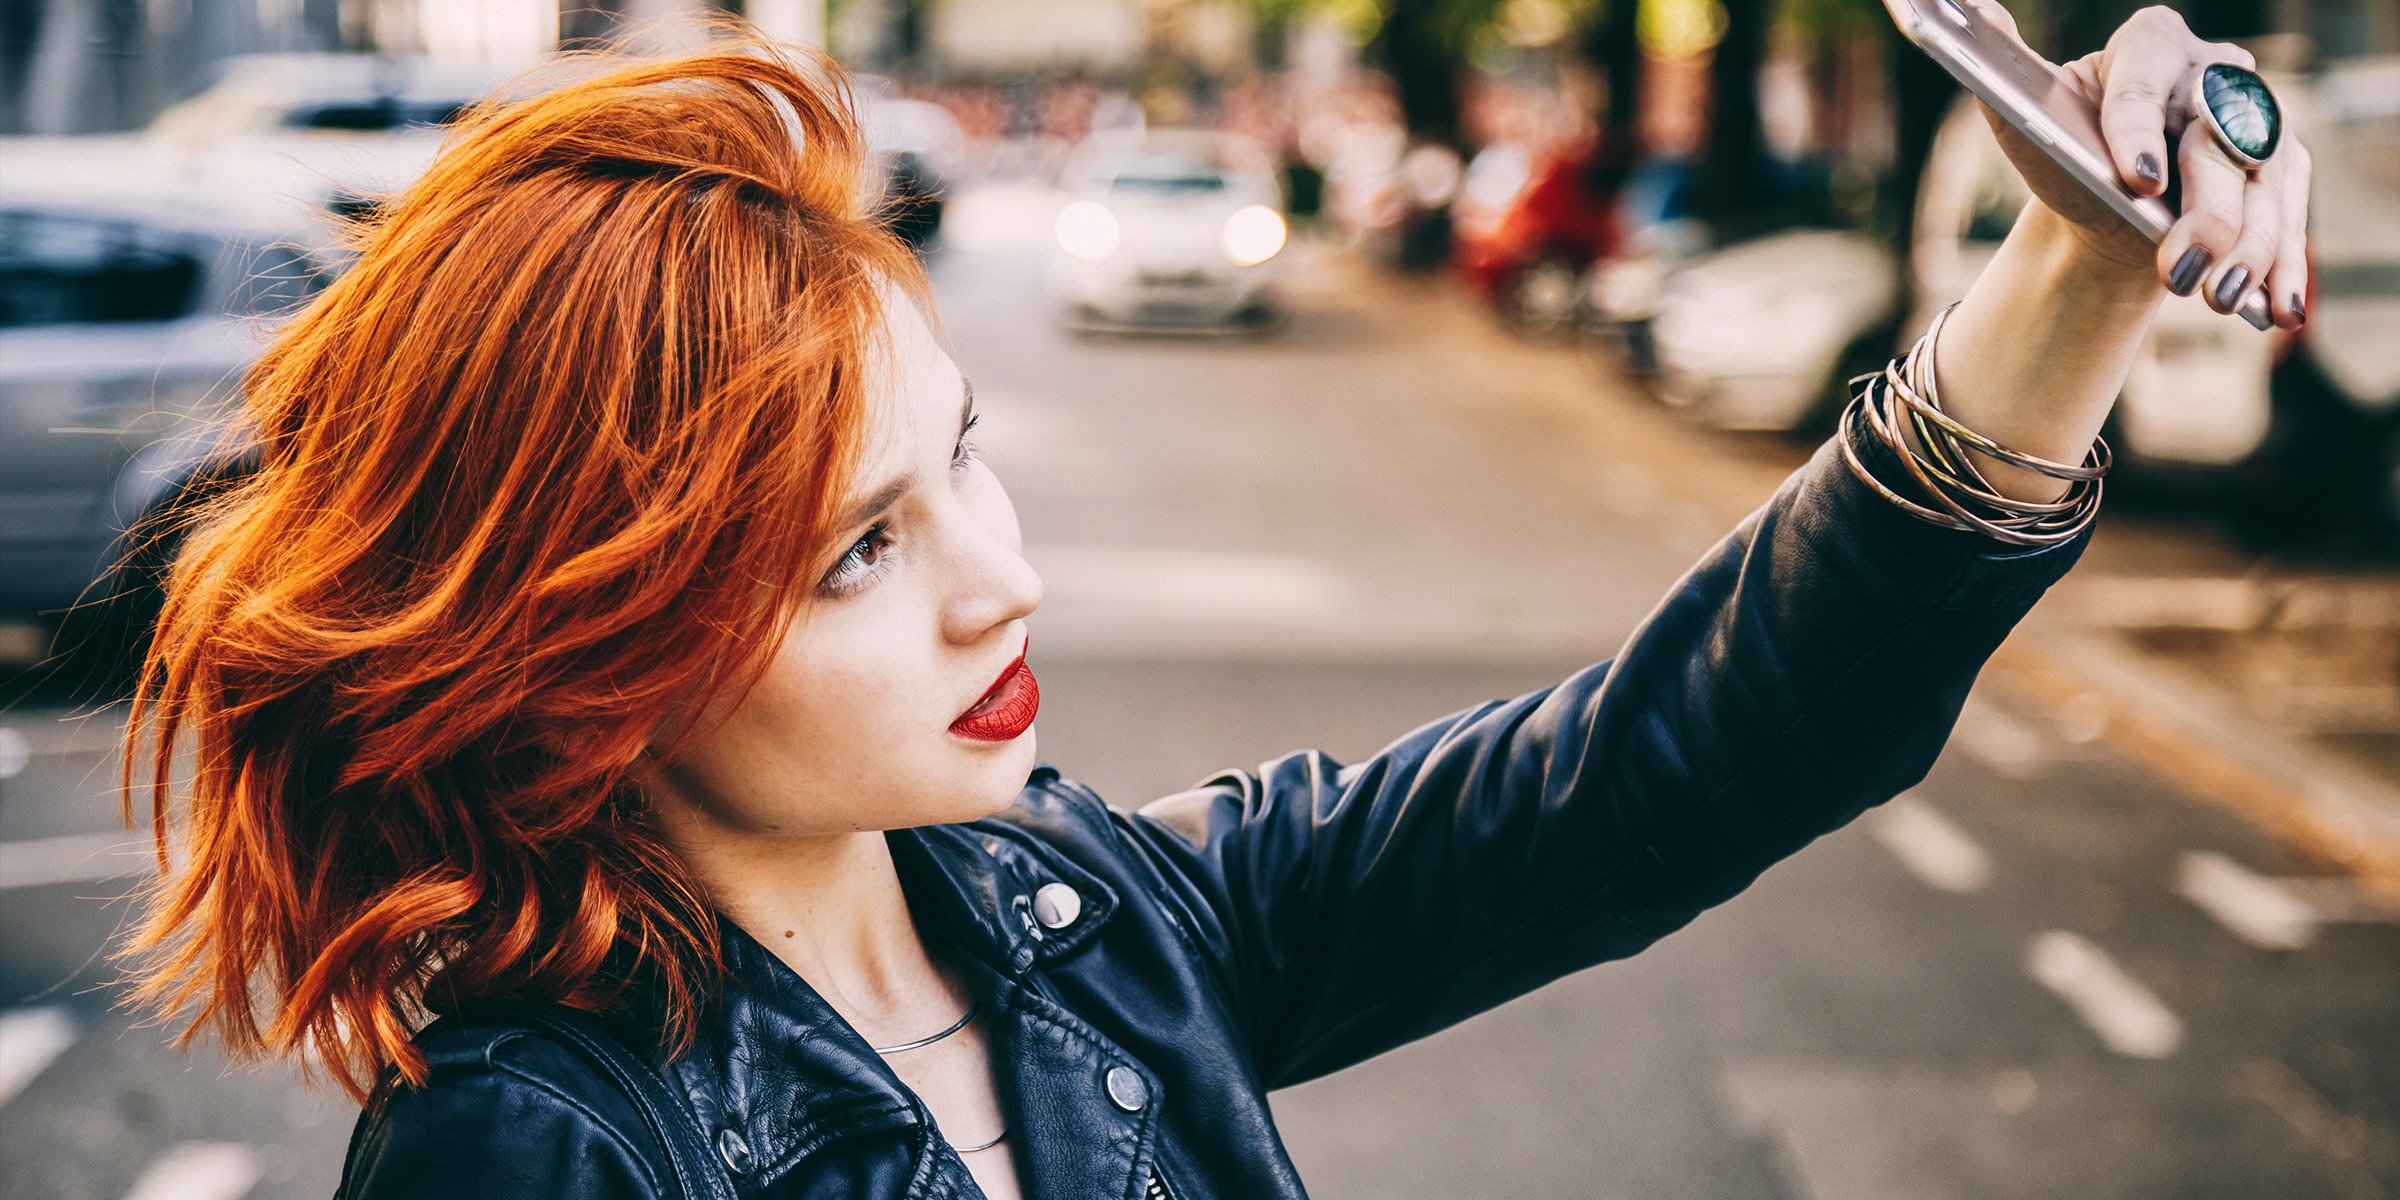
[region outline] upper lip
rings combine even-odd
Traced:
[[[992,698],[1023,666],[1026,651],[1029,647],[1029,639],[1026,646],[1022,647],[1017,655],[1013,658],[984,692],[960,714],[960,718]]]

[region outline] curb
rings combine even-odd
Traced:
[[[2026,629],[2001,647],[1986,670],[1995,683],[2051,709],[2071,699],[2098,703],[2107,718],[2107,743],[2198,797],[2210,801],[2358,876],[2369,888],[2400,905],[2400,788],[2331,753],[2237,715],[2208,689],[2148,664],[2100,634]]]

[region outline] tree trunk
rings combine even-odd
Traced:
[[[1433,142],[1461,150],[1461,54],[1441,24],[1441,15],[1434,0],[1395,0],[1373,43],[1374,58],[1392,76],[1404,122],[1413,142]]]
[[[1641,0],[1610,0],[1603,15],[1589,27],[1579,47],[1586,62],[1604,77],[1603,110],[1597,117],[1603,140],[1639,145],[1645,61],[1637,33],[1637,19]]]
[[[1764,128],[1759,109],[1758,79],[1773,14],[1771,0],[1725,0],[1727,30],[1715,48],[1710,65],[1709,129],[1695,186],[1694,205],[1719,245],[1741,240],[1770,228],[1774,219],[1766,185]]]

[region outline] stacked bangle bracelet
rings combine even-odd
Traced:
[[[2102,494],[2101,480],[2114,461],[2105,440],[2098,438],[2081,466],[2059,463],[2013,450],[1960,424],[1941,409],[1932,364],[1935,341],[1957,301],[1937,312],[1927,329],[1905,355],[1891,361],[1883,369],[1851,378],[1850,386],[1867,382],[1844,410],[1839,440],[1845,463],[1856,476],[1888,500],[1924,520],[1950,528],[1980,533],[2010,544],[2032,547],[2054,546],[2076,538],[2095,518]],[[2072,483],[2065,495],[2051,503],[2010,498],[1993,487],[1968,457],[1969,448],[2020,468]],[[1907,498],[1875,477],[1859,457],[1851,435],[1853,421],[1889,450],[1931,505]],[[1913,428],[1921,451],[1911,446],[1903,430]]]

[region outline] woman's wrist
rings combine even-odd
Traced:
[[[2165,290],[2146,266],[2137,269],[2092,244],[2080,229],[2037,201],[2030,202],[1999,251],[1969,289],[1941,338],[1932,364],[1947,413],[1965,426],[2004,445],[2053,461],[2080,462],[2105,421]],[[2001,492],[2017,499],[2044,503],[2065,494],[2064,483],[1976,453],[1976,464]]]
[[[2009,238],[2023,237],[2036,256],[2050,263],[2064,301],[2093,303],[2103,307],[2144,308],[2160,299],[2165,290],[2156,273],[2155,256],[2145,240],[2127,226],[2123,242],[2105,242],[2036,199],[2028,200]]]

